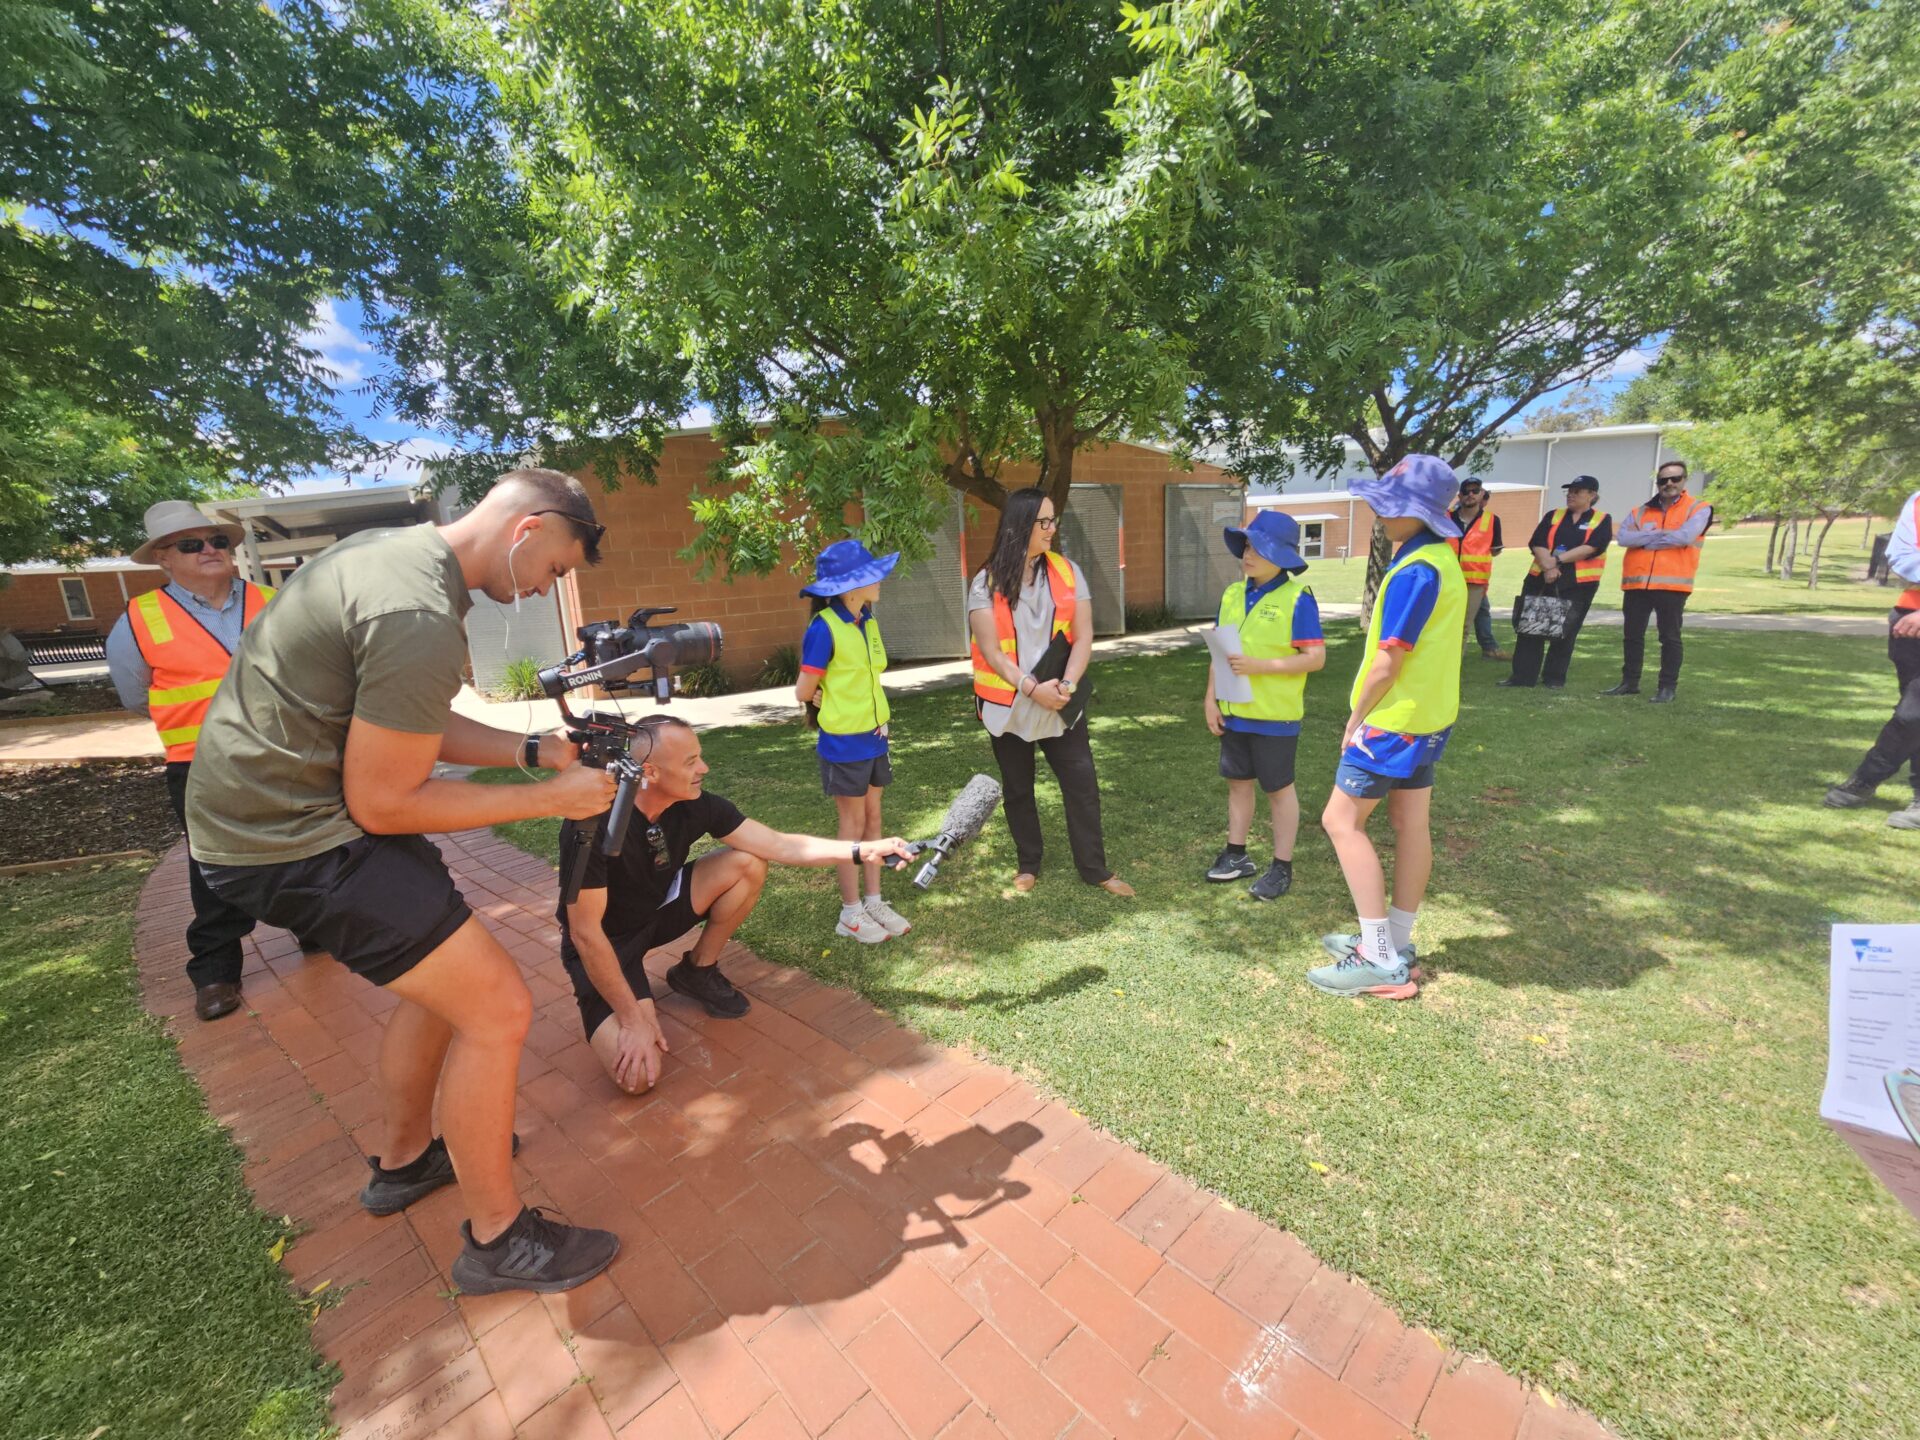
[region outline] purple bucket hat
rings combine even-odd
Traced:
[[[1448,539],[1461,537],[1462,531],[1449,514],[1449,506],[1458,489],[1458,479],[1453,469],[1437,456],[1412,453],[1379,477],[1360,477],[1349,482],[1349,489],[1382,518],[1417,518],[1438,536]]]

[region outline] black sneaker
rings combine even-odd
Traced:
[[[526,1207],[497,1239],[484,1246],[474,1241],[468,1221],[460,1225],[465,1247],[452,1264],[451,1277],[461,1294],[480,1295],[516,1290],[553,1293],[574,1289],[604,1271],[619,1253],[620,1242],[613,1232],[569,1225],[547,1218],[538,1207]]]
[[[1209,882],[1224,883],[1250,878],[1257,873],[1257,866],[1244,849],[1237,856],[1227,849],[1223,849],[1204,876]]]
[[[1258,900],[1269,900],[1281,898],[1290,891],[1292,880],[1292,863],[1275,858],[1268,869],[1249,889],[1249,895]]]
[[[1512,676],[1508,676],[1495,682],[1497,687],[1504,688],[1533,688],[1535,683],[1531,681],[1522,681]]]
[[[665,978],[671,989],[701,1004],[710,1016],[717,1018],[737,1018],[747,1013],[751,1002],[720,971],[717,965],[700,966],[693,964],[690,953],[667,971]]]
[[[364,1208],[378,1216],[394,1214],[455,1180],[455,1172],[443,1138],[435,1135],[420,1157],[406,1166],[392,1171],[382,1168],[376,1156],[368,1161],[372,1173],[359,1198]],[[517,1155],[520,1149],[520,1138],[516,1133],[512,1139],[512,1154]]]
[[[1638,682],[1623,682],[1607,690],[1598,693],[1602,696],[1620,696],[1637,695],[1641,693]]]

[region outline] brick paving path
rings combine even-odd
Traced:
[[[344,1372],[332,1404],[346,1440],[416,1437],[687,1437],[975,1440],[1001,1436],[1388,1440],[1593,1440],[1602,1427],[1488,1365],[1449,1352],[1298,1244],[1112,1139],[1003,1069],[922,1041],[855,996],[731,947],[723,963],[755,1002],[745,1021],[715,1021],[671,994],[660,1005],[672,1048],[667,1076],[649,1097],[621,1096],[586,1046],[556,951],[551,868],[481,831],[440,840],[469,901],[521,963],[537,1005],[520,1078],[520,1173],[528,1199],[622,1236],[622,1255],[609,1272],[565,1296],[449,1296],[461,1209],[451,1187],[395,1218],[371,1218],[357,1204],[367,1146],[379,1143],[374,1069],[388,996],[273,930],[249,941],[246,1012],[210,1025],[194,1021],[184,972],[185,860],[178,848],[154,873],[142,898],[136,950],[148,1007],[166,1018],[215,1115],[232,1128],[259,1204],[304,1228],[282,1262],[295,1286],[329,1285],[340,1301],[319,1314],[313,1340]]]

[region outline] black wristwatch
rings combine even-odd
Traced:
[[[522,763],[527,769],[539,768],[539,752],[541,737],[534,734],[530,734],[525,737],[523,742]]]
[[[857,842],[852,846],[852,861],[857,866],[863,864],[861,852],[861,844]]]

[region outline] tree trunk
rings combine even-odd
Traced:
[[[1040,473],[1037,483],[1052,499],[1057,517],[1063,517],[1068,505],[1076,449],[1074,415],[1069,410],[1044,410],[1037,415],[1043,444]]]
[[[1875,517],[1869,513],[1866,518],[1860,547],[1864,550],[1870,550],[1875,521]]]
[[[1781,551],[1778,579],[1790,581],[1793,577],[1793,568],[1799,537],[1799,520],[1795,517],[1789,517],[1787,536]]]
[[[1770,575],[1774,573],[1777,548],[1779,538],[1784,518],[1779,514],[1775,514],[1769,537],[1768,546],[1764,568],[1764,572]]]
[[[1821,529],[1813,547],[1809,568],[1808,589],[1814,589],[1818,586],[1821,551],[1828,534],[1839,517],[1839,512],[1833,512],[1827,516],[1825,525]]]
[[[1393,546],[1377,516],[1371,523],[1367,571],[1362,593],[1360,622],[1363,629],[1370,625],[1372,611],[1380,584],[1392,560]],[[1391,446],[1369,457],[1375,476],[1383,475],[1403,458],[1406,450],[1398,446]]]

